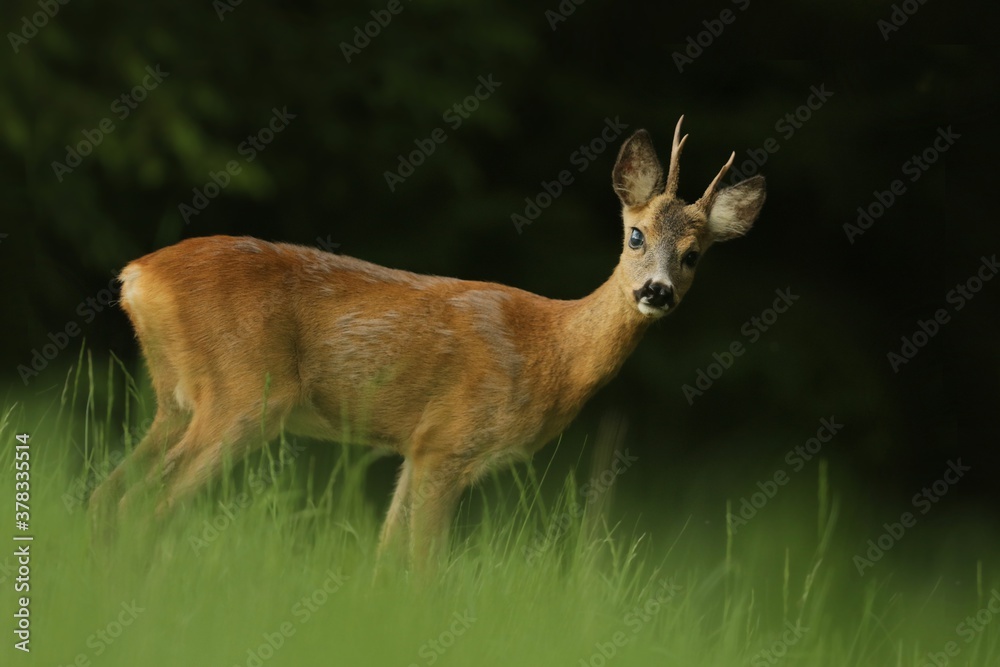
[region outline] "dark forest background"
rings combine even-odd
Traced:
[[[943,2],[853,2],[814,7],[792,2],[639,3],[531,3],[411,1],[363,3],[84,2],[4,2],[0,54],[0,273],[4,288],[0,364],[10,400],[55,399],[84,337],[97,357],[115,354],[140,369],[137,345],[121,311],[100,305],[112,277],[129,260],[187,237],[226,233],[316,245],[396,268],[501,282],[558,298],[579,298],[608,278],[621,249],[620,209],[609,180],[615,154],[626,134],[645,126],[667,160],[674,123],[683,112],[690,137],[682,163],[680,195],[694,200],[734,149],[739,167],[765,152],[768,201],[750,236],[711,249],[682,308],[650,331],[620,375],[593,402],[563,440],[570,463],[609,411],[628,418],[628,445],[643,463],[622,493],[670,512],[741,498],[755,490],[831,415],[845,427],[822,451],[834,471],[833,483],[876,525],[908,509],[912,497],[958,459],[973,469],[944,500],[934,522],[954,521],[971,505],[987,509],[997,500],[998,279],[992,280],[957,312],[947,295],[1000,250],[996,212],[997,56],[984,37],[991,21]],[[747,351],[690,405],[683,391],[735,340]],[[942,307],[951,317],[912,359],[894,370],[888,358]],[[800,299],[752,344],[741,330],[787,287]],[[511,220],[565,169],[574,181],[520,233]],[[448,139],[391,190],[384,176],[440,127]],[[853,243],[844,230],[897,179],[906,189]],[[187,225],[181,210],[232,160],[241,170]],[[599,136],[608,118],[629,128],[581,170],[575,152]],[[294,116],[251,161],[242,142],[267,126],[276,108]],[[475,93],[481,76],[500,84],[456,125],[448,110]],[[948,127],[956,138],[914,182],[912,164]],[[22,371],[68,328],[79,333],[35,375]],[[90,136],[102,139],[69,173],[52,166]],[[121,96],[154,81],[147,68],[165,73],[124,116]],[[819,105],[816,88],[831,94]]]

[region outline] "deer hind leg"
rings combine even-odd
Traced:
[[[222,472],[226,462],[235,463],[254,451],[263,447],[278,436],[287,413],[274,411],[269,408],[269,414],[262,424],[261,414],[248,414],[232,417],[226,422],[212,414],[195,427],[194,423],[185,438],[171,454],[167,464],[171,469],[166,485],[164,498],[157,509],[157,514],[161,516],[194,495]]]
[[[376,571],[388,552],[394,550],[399,538],[404,537],[408,531],[410,509],[410,493],[413,468],[410,459],[405,459],[400,467],[398,478],[392,500],[381,530],[376,559]]]
[[[179,405],[173,393],[172,377],[161,378],[154,385],[157,391],[157,412],[147,432],[125,460],[94,490],[88,502],[88,509],[95,532],[102,533],[109,538],[113,535],[118,516],[120,502],[132,485],[141,484],[153,468],[159,465],[168,450],[181,439],[191,420],[191,414]]]
[[[226,462],[235,463],[254,450],[262,447],[277,436],[290,407],[290,402],[268,399],[266,413],[260,402],[253,408],[233,409],[229,404],[205,400],[197,402],[193,416],[183,436],[164,456],[161,465],[157,465],[149,474],[144,484],[135,486],[126,493],[121,502],[122,509],[134,507],[150,488],[164,487],[155,512],[162,518],[173,507],[195,494],[221,472]]]
[[[114,535],[119,513],[121,500],[133,489],[144,486],[151,470],[158,467],[168,449],[180,440],[188,426],[190,419],[186,413],[159,410],[147,433],[131,453],[94,491],[89,500],[88,509],[95,534],[103,534],[105,539],[111,539]]]
[[[443,556],[447,555],[450,528],[458,502],[464,489],[468,483],[463,464],[458,458],[446,453],[438,453],[414,457],[410,495],[411,516],[410,521],[410,559],[415,570],[427,572],[433,570]]]

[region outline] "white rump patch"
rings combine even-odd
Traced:
[[[138,280],[141,274],[141,268],[137,265],[133,263],[126,266],[119,275],[118,279],[122,282],[122,286],[120,300],[126,304],[129,308],[134,309],[141,297],[141,292],[139,287]]]

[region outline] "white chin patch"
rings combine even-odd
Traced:
[[[639,302],[637,305],[638,309],[643,315],[656,318],[664,316],[668,312],[669,308],[655,308],[643,302]]]

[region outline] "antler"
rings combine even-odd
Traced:
[[[684,118],[683,114],[679,119],[675,128],[672,145],[671,155],[668,172],[667,181],[664,193],[671,198],[676,197],[679,177],[679,158],[684,145],[688,137],[687,133],[679,141],[681,125]]]
[[[685,134],[681,139],[680,132],[684,116],[682,115],[679,119],[675,128],[666,185],[664,192],[669,198],[676,198],[679,178],[679,158],[689,135]],[[696,203],[705,208],[710,206],[720,182],[734,162],[736,152],[733,152],[718,174],[708,187],[702,197]]]
[[[708,187],[697,203],[706,209],[710,207],[719,183],[732,165],[735,158],[735,150],[731,155],[728,161],[724,165],[718,174]]]

